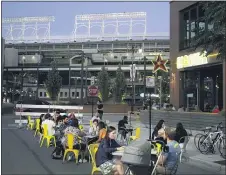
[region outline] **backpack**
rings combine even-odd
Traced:
[[[144,141],[136,140],[126,147],[125,148],[121,161],[128,164],[139,165],[144,165],[149,166],[149,165],[151,161],[151,145],[148,141]]]

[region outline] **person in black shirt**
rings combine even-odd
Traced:
[[[189,135],[187,133],[187,132],[184,128],[182,124],[183,123],[177,123],[176,130],[176,132],[174,140],[178,142],[179,144],[184,143],[184,139],[185,141],[184,137]]]
[[[126,116],[124,116],[124,118],[118,122],[118,131],[124,138],[125,139],[128,132],[126,129],[126,124],[128,124],[128,117]]]
[[[103,112],[103,104],[101,100],[98,100],[97,105],[97,111],[101,120],[102,120]]]

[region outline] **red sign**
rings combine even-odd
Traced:
[[[88,87],[88,95],[91,96],[98,96],[98,86],[92,86],[94,85]]]

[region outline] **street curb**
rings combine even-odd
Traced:
[[[188,164],[190,164],[190,165],[198,167],[202,169],[208,170],[216,174],[216,173],[219,174],[225,174],[225,169],[226,167],[222,165],[212,162],[208,161],[205,161],[199,158],[193,157],[189,157]]]
[[[104,115],[122,115],[122,117],[126,114],[128,113],[104,113],[103,116],[104,118]],[[91,117],[92,113],[84,113],[80,112],[84,115],[82,116],[86,115],[90,115]],[[95,116],[95,113],[94,114]]]

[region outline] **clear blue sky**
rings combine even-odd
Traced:
[[[169,2],[2,2],[2,17],[12,17],[35,16],[55,16],[55,22],[51,26],[51,31],[52,35],[68,35],[72,32],[74,25],[74,17],[81,14],[102,13],[108,13],[131,12],[147,12],[147,33],[164,32],[169,32]]]

